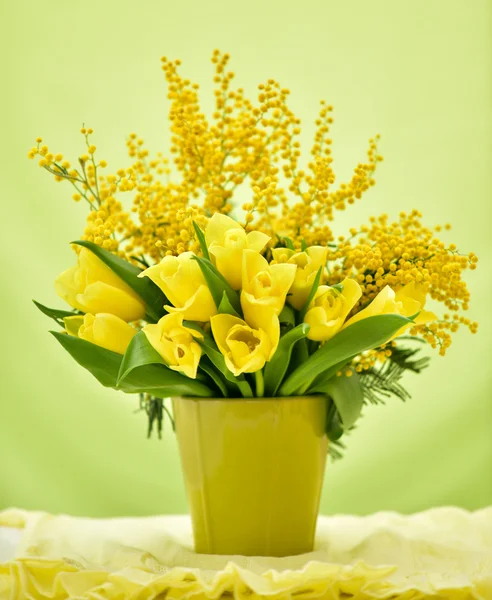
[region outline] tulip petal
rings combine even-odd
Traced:
[[[211,246],[209,249],[210,253],[214,256],[217,269],[235,291],[241,288],[241,268],[240,268],[242,257],[243,249],[239,248],[227,248],[220,246]]]
[[[132,338],[136,335],[137,331],[122,319],[113,314],[105,313],[101,313],[96,315],[88,314],[85,315],[83,324],[79,329],[78,336],[97,345],[122,355],[124,354]]]
[[[400,302],[407,298],[411,299],[418,302],[422,309],[425,305],[426,299],[426,285],[417,283],[413,281],[406,285],[401,288],[396,293],[396,301]]]
[[[385,286],[377,295],[367,307],[357,313],[344,324],[344,328],[349,326],[365,318],[381,314],[389,314],[391,313],[400,314],[395,300],[395,292],[389,286]]]
[[[290,289],[294,281],[297,269],[296,265],[283,263],[285,264],[275,264],[270,266],[270,270],[275,284],[275,294],[281,296],[286,296]]]
[[[84,316],[80,315],[65,317],[63,320],[65,327],[66,332],[70,335],[75,336],[73,337],[78,337],[79,330],[81,326],[84,322]]]
[[[262,232],[258,231],[252,231],[246,235],[248,249],[258,252],[261,252],[270,240],[270,236],[267,235]]]
[[[213,335],[219,349],[224,356],[228,354],[229,350],[226,342],[229,331],[236,325],[242,325],[245,323],[242,319],[226,314],[218,314],[211,317],[210,321]]]
[[[245,249],[242,253],[242,289],[249,291],[249,286],[251,281],[259,272],[264,271],[268,272],[270,268],[266,259],[256,251]]]
[[[274,308],[261,304],[250,294],[244,291],[241,295],[241,302],[246,323],[254,329],[258,329],[264,331],[267,337],[270,347],[267,354],[267,361],[272,357],[278,345],[280,337],[280,325],[278,315]]]
[[[217,313],[217,308],[209,288],[205,285],[200,285],[194,294],[186,301],[184,305],[180,307],[166,306],[165,308],[171,313],[180,313],[183,319],[194,321],[205,322],[209,321],[211,317]]]
[[[215,213],[209,220],[205,232],[205,239],[209,247],[213,242],[222,246],[226,232],[232,229],[237,229],[241,230],[243,229],[240,224],[233,219],[221,213]]]
[[[114,287],[101,281],[96,281],[85,288],[84,292],[77,295],[76,299],[84,312],[95,313],[110,313],[128,322],[142,319],[145,315],[145,308],[141,301],[137,300],[134,296],[119,288]]]
[[[152,346],[162,358],[170,369],[178,371],[195,380],[202,350],[199,345],[194,339],[192,330],[183,326],[183,314],[179,312],[175,312],[162,317],[157,324],[146,325],[143,329],[145,335]]]
[[[77,301],[77,296],[80,291],[75,279],[77,273],[79,268],[78,266],[73,266],[62,273],[56,278],[54,284],[56,293],[59,296],[72,307],[78,310],[83,310],[82,306]]]
[[[326,264],[328,252],[328,247],[324,246],[310,246],[305,251],[311,260],[311,264],[310,267],[312,271],[317,271],[321,265],[323,268]]]

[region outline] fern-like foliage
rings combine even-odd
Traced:
[[[330,441],[328,448],[328,455],[332,461],[340,460],[343,456],[343,452],[346,448],[345,444],[340,440]]]
[[[376,404],[384,404],[387,399],[393,396],[403,401],[409,399],[410,395],[400,382],[406,370],[417,374],[429,365],[430,357],[418,357],[421,348],[410,348],[399,346],[392,347],[392,353],[382,365],[368,369],[359,375],[359,380],[363,391],[365,403]],[[343,458],[343,452],[347,446],[340,439],[336,441],[331,441],[329,447],[329,457],[334,461]],[[355,427],[354,425],[350,430],[344,432],[344,436],[350,433]]]
[[[405,371],[410,371],[415,373],[419,373],[429,365],[429,357],[416,357],[420,350],[419,348],[414,349],[410,348],[395,346],[393,347],[391,356],[380,367],[372,367],[360,375],[360,382],[363,390],[365,401],[374,404],[384,404],[385,400],[393,396],[398,398],[403,401],[409,399],[410,395],[406,389],[402,386],[401,381]]]

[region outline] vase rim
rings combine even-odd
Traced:
[[[229,402],[233,403],[242,402],[286,401],[302,400],[325,399],[327,395],[319,394],[315,394],[311,395],[287,396],[265,397],[202,397],[180,396],[175,396],[170,399],[209,402],[212,401]]]

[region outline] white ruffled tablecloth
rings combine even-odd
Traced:
[[[346,516],[320,517],[315,552],[301,556],[282,558],[198,555],[193,552],[190,519],[185,516],[164,516],[139,518],[91,519],[11,509],[0,513],[0,600],[24,599],[161,600],[239,598],[243,600],[266,598],[273,600],[368,600],[373,598],[392,600],[492,600],[492,507],[471,513],[457,508],[440,508],[409,516],[386,512],[364,517]]]

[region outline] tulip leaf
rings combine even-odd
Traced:
[[[117,382],[123,356],[82,339],[71,336],[65,333],[52,331],[51,333],[78,363],[89,371],[104,386],[120,390],[126,393],[148,393],[156,397],[163,398],[177,396],[209,397],[213,395],[212,391],[204,384],[169,369],[163,365],[149,364],[133,369],[125,378],[122,384],[118,387]]]
[[[222,299],[218,308],[218,312],[221,314],[228,314],[238,318],[242,318],[241,317],[236,311],[231,304],[228,297],[226,292],[224,290],[223,294]]]
[[[352,427],[359,417],[364,403],[364,397],[358,374],[351,370],[351,376],[344,374],[340,376],[334,375],[324,386],[323,393],[332,399],[339,415],[342,426],[345,432]]]
[[[207,385],[196,379],[192,379],[163,365],[155,364],[149,364],[133,369],[118,388],[127,393],[146,393],[159,398],[165,398],[177,396],[204,397],[211,397],[215,394]]]
[[[132,339],[122,359],[117,380],[119,386],[134,369],[145,365],[154,364],[161,364],[165,365],[165,362],[159,353],[153,347],[150,343],[144,331],[139,331]]]
[[[295,250],[295,247],[293,241],[288,237],[283,236],[279,236],[279,238],[285,245],[285,247],[293,251]]]
[[[314,298],[320,284],[323,268],[324,267],[319,267],[312,286],[308,297],[305,303],[300,312],[299,317],[299,322],[303,322],[310,305]]]
[[[302,252],[305,252],[307,250],[308,246],[304,238],[302,238],[301,243],[301,248]]]
[[[81,313],[76,311],[69,311],[49,308],[38,302],[34,300],[33,301],[34,304],[42,313],[51,318],[56,322],[61,325],[60,321],[62,321],[66,317],[71,317],[81,315]]]
[[[118,374],[122,358],[120,354],[108,350],[84,340],[75,337],[63,332],[50,331],[58,341],[80,365],[87,369],[103,386],[107,387],[116,388]]]
[[[293,308],[289,304],[285,304],[279,315],[279,320],[280,324],[286,324],[293,327],[295,324],[295,313]]]
[[[241,307],[238,293],[234,290],[232,288],[223,276],[210,261],[204,258],[196,256],[194,258],[198,263],[211,293],[218,310],[219,310],[223,297],[224,293],[226,294],[230,304],[238,315],[242,315]]]
[[[331,442],[335,442],[341,438],[344,433],[344,429],[342,425],[338,411],[333,401],[332,401],[329,406],[327,417],[326,429],[327,437]]]
[[[324,371],[318,376],[314,380],[309,387],[309,393],[324,393],[325,385],[352,360],[353,356],[349,358],[337,363],[331,367]]]
[[[216,386],[220,391],[223,397],[227,398],[231,395],[225,382],[222,375],[217,371],[213,364],[207,356],[202,356],[200,361],[199,368],[205,372],[213,381]]]
[[[204,233],[203,232],[199,226],[194,220],[193,224],[195,232],[201,248],[204,258],[210,261],[211,261],[210,255],[208,249],[206,242]]]
[[[137,293],[144,303],[146,308],[146,313],[149,321],[156,322],[165,314],[164,305],[169,303],[162,290],[147,277],[139,277],[143,270],[113,253],[91,242],[78,240],[72,243],[86,248],[90,250],[130,287],[133,291]]]
[[[265,396],[270,397],[274,397],[283,378],[288,368],[293,348],[296,342],[306,337],[310,328],[309,324],[302,323],[281,337],[277,348],[271,360],[266,365],[264,369],[264,380]]]
[[[379,347],[387,342],[403,327],[413,321],[398,314],[384,314],[365,318],[342,330],[324,344],[302,364],[290,374],[281,386],[279,394],[283,396],[290,396],[305,392],[310,387],[317,376],[345,360],[349,360],[364,351]]]

